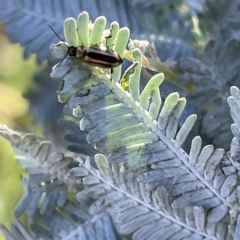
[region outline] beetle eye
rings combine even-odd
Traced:
[[[76,47],[72,47],[74,46],[68,48],[68,54],[71,56],[76,56]]]

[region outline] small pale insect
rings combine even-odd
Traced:
[[[124,60],[120,57],[118,53],[111,49],[105,46],[90,45],[86,47],[81,46],[77,47],[73,46],[68,47],[68,52],[67,54],[60,63],[67,57],[67,55],[74,57],[90,65],[99,67],[104,68],[109,68],[111,69],[116,67],[122,64]],[[51,26],[49,26],[58,38],[63,42],[64,42],[58,35],[55,31]]]

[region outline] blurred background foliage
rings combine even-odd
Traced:
[[[1,23],[0,28],[0,94],[1,98],[0,111],[0,123],[5,124],[14,129],[28,129],[28,131],[35,131],[40,132],[41,128],[33,122],[28,100],[22,96],[26,93],[30,85],[32,88],[36,87],[33,82],[32,77],[35,72],[40,70],[47,63],[44,63],[40,66],[36,64],[36,60],[34,55],[25,60],[23,58],[23,48],[18,44],[12,44],[3,32],[3,26]],[[13,150],[9,142],[0,136],[0,180],[1,184],[0,193],[0,222],[9,227],[13,220],[13,209],[21,197],[24,191],[21,179],[21,174],[23,174],[22,168],[15,162]],[[0,239],[5,239],[1,232]]]

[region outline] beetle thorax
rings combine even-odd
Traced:
[[[76,56],[75,54],[76,58],[81,59],[83,59],[85,56],[85,51],[86,51],[84,47],[77,47]]]
[[[72,46],[68,48],[68,52],[69,56],[71,56],[75,57],[79,59],[83,59],[85,56],[85,48],[81,47],[76,47]]]

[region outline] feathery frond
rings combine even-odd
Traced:
[[[220,148],[215,149],[213,145],[202,146],[202,139],[198,136],[193,138],[189,154],[181,149],[196,120],[196,114],[190,115],[180,128],[179,121],[187,101],[177,93],[170,93],[163,103],[159,89],[164,77],[162,73],[157,74],[151,78],[144,88],[140,91],[140,76],[142,64],[142,52],[136,48],[132,52],[134,59],[133,65],[122,74],[121,65],[112,70],[90,65],[73,56],[69,56],[67,51],[69,46],[86,48],[90,45],[105,45],[118,53],[122,58],[129,36],[129,29],[119,27],[117,22],[112,23],[110,30],[105,30],[107,20],[103,17],[97,18],[93,24],[89,23],[89,16],[85,11],[75,19],[67,18],[64,23],[65,42],[51,45],[51,50],[54,56],[59,59],[67,56],[61,63],[54,66],[51,77],[63,79],[64,83],[58,94],[59,101],[68,104],[65,110],[69,113],[72,108],[73,121],[65,121],[69,125],[78,123],[81,130],[85,130],[88,143],[92,144],[101,153],[94,156],[95,164],[90,158],[79,155],[80,166],[77,165],[75,159],[53,150],[49,142],[40,142],[35,135],[29,134],[22,137],[18,134],[2,126],[0,131],[25,158],[18,158],[22,165],[27,164],[26,170],[30,175],[26,185],[29,191],[24,195],[17,208],[17,217],[27,208],[33,222],[32,232],[46,238],[57,239],[61,237],[65,239],[77,238],[96,239],[100,232],[101,239],[115,239],[118,235],[135,239],[239,239],[239,192],[238,181],[239,105],[240,93],[236,87],[231,88],[232,97],[227,98],[235,124],[232,127],[235,137],[232,142],[230,155]],[[76,197],[81,214],[71,213],[70,222],[64,229],[60,220],[68,213],[70,201],[66,197],[65,185],[77,191]],[[203,64],[189,60],[193,70],[201,75],[209,71],[210,76],[214,71],[210,64]],[[48,218],[47,211],[54,213]],[[113,45],[108,45],[108,37]],[[77,29],[83,29],[81,34]],[[183,61],[181,67],[185,66]]]
[[[144,2],[131,2],[124,0],[120,3],[116,0],[106,3],[102,5],[96,0],[90,2],[86,1],[79,1],[75,0],[59,2],[58,0],[54,0],[47,2],[43,0],[35,1],[30,4],[27,0],[0,0],[0,18],[5,26],[5,32],[9,37],[12,42],[17,42],[24,46],[24,57],[28,57],[32,53],[37,53],[37,62],[41,63],[43,60],[48,59],[53,63],[54,59],[49,52],[49,46],[53,41],[54,36],[48,27],[48,24],[52,26],[61,37],[63,35],[61,22],[66,18],[70,16],[76,17],[80,11],[88,11],[91,18],[95,18],[99,15],[103,15],[107,17],[109,21],[118,21],[121,26],[129,26],[132,30],[132,34],[138,37],[141,34],[145,34],[149,39],[149,32],[157,36],[164,32],[168,32],[169,38],[173,34],[177,37],[186,37],[191,38],[191,22],[186,23],[185,14],[181,13],[177,6],[173,11],[169,6],[169,2],[158,2],[156,7],[152,5],[152,10],[154,14],[149,15]],[[186,4],[194,11],[200,9],[205,3],[190,3],[194,1],[186,1]],[[178,32],[176,34],[176,29],[170,33],[168,29],[172,29],[172,25],[179,23]],[[158,19],[159,11],[161,11],[162,19]],[[181,5],[177,0],[172,4]],[[175,52],[181,51],[181,45]],[[164,12],[171,14],[170,18]],[[148,23],[150,18],[153,24]],[[164,46],[167,43],[163,42]]]
[[[154,213],[146,213],[152,215],[159,214],[158,218],[163,216],[176,223],[176,233],[183,229],[178,225],[179,221],[189,230],[195,232],[190,234],[199,234],[206,237],[224,238],[228,234],[228,226],[227,222],[229,209],[235,204],[237,192],[237,171],[232,171],[227,177],[221,172],[222,160],[225,153],[223,149],[215,149],[210,145],[205,147],[201,150],[201,139],[196,136],[193,140],[189,156],[180,148],[184,142],[196,119],[195,115],[189,116],[179,131],[177,131],[178,122],[185,105],[186,101],[176,93],[169,94],[162,107],[159,87],[164,77],[160,74],[154,76],[140,94],[139,87],[139,66],[137,65],[134,72],[129,78],[129,91],[123,91],[117,82],[119,81],[119,69],[113,72],[112,78],[98,68],[90,67],[95,75],[90,78],[91,88],[86,80],[79,82],[79,77],[84,68],[80,63],[76,68],[77,59],[66,58],[61,65],[53,68],[52,77],[62,77],[65,82],[63,89],[59,93],[59,98],[65,101],[69,100],[74,115],[80,117],[80,128],[88,132],[87,139],[89,143],[93,143],[97,149],[103,153],[104,162],[108,162],[102,171],[109,184],[96,186],[88,188],[77,195],[78,200],[87,197],[86,193],[94,194],[101,187],[100,195],[106,195],[103,200],[97,195],[93,197],[98,199],[94,206],[99,206],[101,202],[106,203],[117,199],[111,200],[112,196],[118,198],[118,192],[124,191],[128,197],[129,191],[132,198],[147,202],[147,207],[153,209]],[[130,225],[131,232],[119,232],[123,234],[133,234],[145,221],[136,219],[126,220]],[[75,24],[73,19],[66,20],[65,28],[74,29]],[[141,53],[134,49],[133,54],[136,60],[141,64]],[[116,181],[120,190],[113,194],[110,187]],[[72,44],[77,44],[77,35],[72,32]],[[161,236],[162,232],[158,229],[152,236]],[[96,171],[92,170],[95,176],[100,177]],[[123,198],[123,194],[119,194],[119,201]],[[130,222],[136,223],[136,227],[131,226]],[[54,45],[53,50],[62,46]],[[91,168],[88,162],[86,168]],[[144,196],[140,189],[144,189]],[[125,226],[122,221],[120,226]],[[64,72],[68,73],[66,78]],[[107,194],[111,196],[108,200]],[[74,87],[77,86],[74,94]]]
[[[210,108],[203,118],[202,127],[202,132],[207,135],[209,139],[213,139],[214,145],[223,147],[223,148],[228,149],[232,136],[230,131],[231,117],[228,112],[228,108],[226,100],[229,90],[229,86],[235,85],[239,80],[239,72],[240,62],[236,53],[240,47],[240,43],[237,39],[231,38],[220,49],[215,46],[215,41],[211,40],[208,43],[205,48],[203,62],[192,58],[180,58],[177,64],[178,81],[183,84],[192,84],[195,86],[195,90],[188,94],[187,98],[200,107]],[[224,70],[228,68],[228,71]]]
[[[40,206],[40,211],[42,214],[46,212],[51,213],[56,206],[63,206],[67,198],[69,188],[70,189],[75,190],[79,186],[74,182],[69,182],[67,175],[71,165],[74,166],[74,161],[72,157],[66,156],[62,153],[54,151],[52,148],[51,143],[47,141],[40,141],[35,134],[20,135],[19,133],[12,131],[5,126],[1,125],[0,130],[1,135],[8,139],[18,154],[16,161],[21,164],[29,175],[28,177],[23,177],[23,182],[25,186],[26,192],[22,197],[15,209],[15,216],[18,217],[27,209],[27,214],[31,216],[35,213],[36,209]]]

